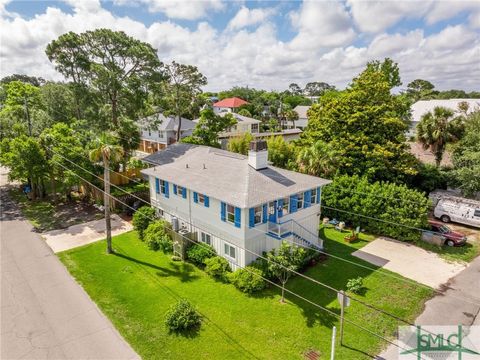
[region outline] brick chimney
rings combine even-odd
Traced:
[[[265,140],[255,140],[250,142],[248,154],[248,162],[250,166],[256,170],[264,169],[268,167],[268,155],[267,144]]]

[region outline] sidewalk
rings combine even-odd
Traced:
[[[100,219],[80,224],[74,225],[66,229],[48,231],[42,234],[43,237],[50,248],[56,253],[105,239],[105,219]],[[113,236],[132,230],[132,225],[128,222],[122,219],[118,215],[114,214],[111,216],[112,236]]]

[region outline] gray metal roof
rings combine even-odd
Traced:
[[[138,121],[139,125],[146,128],[150,127],[153,130],[160,130],[158,131],[167,130],[176,130],[178,126],[178,120],[172,116],[168,117],[164,116],[162,113],[158,113],[142,119]],[[181,130],[189,130],[193,129],[197,125],[192,121],[185,118],[181,118]]]
[[[293,110],[298,113],[299,119],[306,119],[308,118],[307,113],[311,106],[297,105]]]
[[[261,170],[256,170],[249,166],[247,156],[242,155],[210,147],[179,143],[141,159],[155,166],[141,171],[145,174],[154,176],[220,200],[241,208],[250,208],[274,200],[330,183],[332,181],[271,166]]]

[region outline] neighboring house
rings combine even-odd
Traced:
[[[407,136],[416,136],[416,127],[421,120],[422,116],[427,113],[431,111],[436,107],[443,107],[448,108],[454,111],[456,116],[460,114],[458,107],[458,103],[464,102],[468,103],[469,107],[467,114],[479,109],[480,109],[480,99],[448,99],[446,100],[422,100],[418,101],[411,106],[411,122],[410,127],[408,131]]]
[[[234,136],[242,134],[248,132],[252,133],[252,134],[260,132],[260,127],[261,121],[256,119],[234,113],[230,114],[236,119],[237,123],[228,129],[225,133],[231,135],[229,136]],[[217,115],[224,117],[227,113],[224,112]]]
[[[239,107],[243,105],[248,104],[248,102],[240,98],[236,97],[231,97],[233,98],[227,98],[217,102],[213,104],[213,109],[215,113],[230,112],[236,112]]]
[[[240,135],[249,132],[253,134],[260,132],[260,127],[261,121],[256,119],[240,115],[236,113],[224,112],[216,114],[223,117],[230,114],[236,119],[237,123],[229,128],[224,132],[220,133],[220,137],[228,138]],[[194,123],[198,123],[200,118],[193,120]]]
[[[178,120],[173,117],[165,117],[163,114],[159,113],[141,120],[138,123],[141,130],[141,141],[138,150],[147,153],[153,153],[159,150],[163,149],[176,142],[176,136],[178,125]],[[181,119],[181,138],[191,135],[195,125],[193,121],[183,118]]]
[[[265,140],[251,142],[248,156],[209,147],[182,143],[171,146],[168,151],[160,151],[143,159],[145,162],[156,165],[141,172],[149,178],[152,205],[157,208],[158,215],[169,221],[179,222],[179,227],[196,235],[197,240],[213,246],[218,254],[226,258],[234,269],[245,266],[256,259],[256,255],[280,246],[282,239],[302,245],[323,248],[323,242],[318,236],[322,187],[331,181],[270,166],[267,162],[268,153]]]
[[[306,127],[308,123],[308,118],[307,113],[311,106],[307,106],[299,105],[293,109],[298,115],[298,120],[295,120],[295,122],[291,121],[287,121],[287,129],[296,128],[304,130]]]

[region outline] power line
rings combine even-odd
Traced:
[[[411,326],[415,326],[412,323],[400,318],[397,316],[375,306],[358,299],[351,297],[351,299],[373,310],[384,314],[397,320],[405,323]],[[313,282],[318,285],[322,286],[338,294],[340,291],[332,287],[317,280],[307,276],[299,272],[289,269],[283,265],[279,264],[285,269],[305,279]],[[251,254],[268,262],[272,262],[271,260],[244,247],[238,246],[241,249]],[[111,185],[128,194],[129,194],[148,205],[154,207],[151,203],[133,194],[128,193],[127,191],[113,184]],[[62,155],[58,154],[63,158],[73,164],[85,171],[95,176],[100,179],[102,178],[97,175],[66,158]],[[307,247],[300,244],[294,243],[300,246],[331,256],[330,254],[319,250],[312,247]],[[202,228],[189,222],[186,222],[191,226],[203,231],[210,232]],[[171,216],[177,216],[167,211],[163,211]],[[413,282],[408,282],[413,285],[417,285],[417,283]],[[424,286],[426,288],[431,289],[430,287]],[[260,230],[256,229],[255,230],[260,232]],[[266,235],[263,231],[261,233]],[[341,259],[347,261],[349,260]]]
[[[318,249],[312,246],[308,246],[298,243],[294,243],[303,248],[309,249],[319,253],[324,254],[337,259],[369,270],[375,272],[386,275],[409,284],[422,287],[426,289],[431,290],[438,294],[444,294],[440,290],[434,289],[421,283],[385,272],[379,269],[375,269],[371,267],[354,262]],[[110,185],[125,193],[150,206],[156,207],[149,202],[129,192],[114,184]],[[84,171],[89,173],[94,176],[103,181],[102,177],[93,173],[60,154],[56,153],[58,155]],[[480,305],[480,304],[470,301],[462,297],[452,296],[458,299],[476,305]],[[264,258],[260,255],[252,252],[248,249],[242,249],[258,257]],[[203,231],[210,232],[195,225],[189,223],[192,226],[194,226]],[[266,235],[265,232],[258,229],[252,228],[254,230]],[[176,215],[164,210],[164,212],[172,216],[176,216]],[[370,217],[368,217],[374,220],[382,221],[383,220]],[[341,211],[340,209],[330,208],[329,209]],[[401,224],[397,224],[389,222],[391,224],[403,226]],[[352,298],[356,301],[362,302],[360,300]],[[414,229],[423,231],[422,229],[415,228]],[[474,297],[473,301],[478,300]],[[299,272],[300,276],[305,276],[300,273]],[[373,306],[369,304],[364,306]],[[378,311],[383,311],[382,309],[378,309]],[[362,216],[359,213],[358,216]],[[323,284],[325,286],[329,286],[324,284]],[[339,291],[335,289],[335,291]]]
[[[256,273],[252,271],[245,266],[244,267],[238,266],[241,268],[246,270],[256,276],[260,277],[265,281],[279,288],[320,309],[340,319],[340,315],[331,310],[316,303],[286,288],[283,288],[279,285],[263,276]],[[352,325],[397,347],[403,350],[409,350],[402,347],[393,341],[384,337],[384,336],[378,334],[373,331],[346,318],[344,318],[344,321]],[[136,210],[117,198],[107,193],[95,185],[62,164],[59,161],[52,160],[67,170],[69,170],[78,177],[82,180],[116,201],[133,210]],[[211,248],[207,245],[193,240],[181,234],[178,234],[183,238],[192,243],[197,244],[206,248]],[[151,220],[154,221],[157,219],[146,216]],[[108,204],[104,205],[108,207]]]

